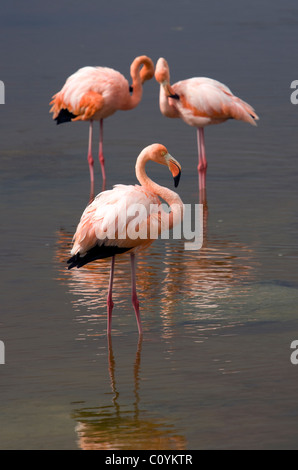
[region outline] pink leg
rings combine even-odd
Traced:
[[[202,151],[202,156],[203,166],[206,171],[207,169],[207,165],[206,152],[205,141],[205,137],[204,128],[201,129],[201,133]]]
[[[131,252],[131,264],[132,284],[132,301],[134,308],[136,316],[136,318],[138,326],[139,335],[142,335],[142,330],[140,317],[139,306],[139,302],[137,297],[136,286],[136,273],[135,258],[135,254]]]
[[[206,179],[207,163],[205,147],[205,143],[204,128],[198,128],[197,131],[198,152],[199,158],[198,168],[199,176],[199,186],[200,190],[202,190],[206,188]]]
[[[206,170],[207,168],[207,163],[205,147],[205,141],[204,128],[198,128],[197,130],[197,134],[198,150],[199,158],[198,171]]]
[[[100,129],[99,148],[99,160],[101,167],[103,182],[102,191],[104,191],[106,186],[106,182],[105,167],[104,163],[105,163],[104,159],[103,150],[103,119],[101,119],[100,122]]]
[[[111,262],[110,279],[109,284],[109,288],[107,300],[107,311],[108,315],[107,322],[107,332],[109,336],[111,333],[111,328],[112,312],[114,305],[113,301],[112,300],[112,290],[113,286],[114,272],[115,256],[113,256]]]
[[[94,198],[94,162],[92,154],[92,138],[93,126],[93,122],[91,119],[89,127],[89,135],[88,154],[87,159],[88,161],[90,173],[90,182],[91,186],[90,191],[90,203]]]
[[[199,171],[199,185],[200,191],[206,191],[206,169]]]

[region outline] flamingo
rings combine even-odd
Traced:
[[[160,94],[159,101],[161,113],[167,117],[172,118],[180,118],[187,124],[197,128],[198,157],[199,157],[198,170],[200,177],[200,186],[203,190],[206,185],[206,179],[207,161],[206,157],[204,129],[207,125],[222,123],[229,119],[235,119],[244,121],[256,126],[256,122],[259,118],[252,107],[247,103],[236,97],[228,87],[217,81],[209,78],[201,77],[197,77],[177,82],[173,85],[170,85],[170,75],[169,66],[166,60],[161,57],[157,62],[155,70],[155,79],[160,85]]]
[[[89,139],[87,159],[89,164],[91,188],[91,199],[93,199],[94,193],[94,160],[92,154],[92,146],[93,120],[99,121],[100,125],[99,150],[99,160],[101,167],[103,182],[103,189],[105,189],[106,181],[105,168],[103,150],[103,120],[113,114],[118,110],[129,110],[134,108],[141,102],[143,83],[154,77],[154,65],[152,61],[149,57],[143,55],[135,58],[130,67],[130,72],[132,79],[132,85],[131,87],[125,77],[119,72],[111,68],[103,67],[93,67],[89,66],[81,68],[67,79],[61,90],[52,97],[50,113],[53,112],[53,119],[59,124],[71,121],[89,121]]]
[[[75,267],[79,268],[95,260],[111,257],[111,265],[109,285],[107,300],[107,334],[111,335],[111,324],[113,305],[112,295],[115,257],[129,251],[131,262],[131,284],[132,302],[136,316],[139,334],[141,335],[142,331],[136,287],[136,272],[135,257],[137,252],[151,245],[155,238],[166,228],[170,229],[181,222],[183,214],[183,204],[179,196],[175,192],[152,181],[146,174],[145,165],[150,160],[169,167],[174,179],[175,187],[179,184],[181,172],[181,166],[168,152],[167,148],[160,144],[152,144],[143,149],[137,159],[135,169],[137,179],[141,185],[116,185],[113,189],[101,192],[87,207],[83,213],[74,236],[71,257],[68,261],[68,269]],[[168,213],[162,208],[161,199],[167,203],[172,212]],[[139,236],[133,236],[131,229],[134,223]],[[140,215],[135,219],[133,210],[140,211]]]

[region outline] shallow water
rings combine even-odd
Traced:
[[[0,448],[5,449],[297,449],[298,438],[296,385],[298,369],[290,362],[292,340],[298,339],[297,204],[297,108],[290,102],[290,83],[298,78],[295,64],[297,36],[297,4],[293,1],[252,1],[241,11],[235,1],[210,3],[200,6],[192,0],[165,2],[110,2],[106,5],[63,1],[44,4],[12,0],[1,16],[1,79],[5,84],[6,104],[0,106],[1,134],[0,182],[2,227],[1,234],[1,302],[0,339],[5,343],[5,365],[0,365],[1,405]],[[138,259],[138,285],[144,334],[140,342],[130,298],[129,260],[125,256],[116,263],[112,341],[106,338],[106,298],[109,275],[109,261],[96,262],[80,270],[67,271],[65,262],[68,257],[72,235],[89,196],[89,175],[86,160],[88,129],[86,122],[56,127],[48,113],[50,97],[63,85],[64,79],[80,66],[98,64],[115,67],[128,77],[131,59],[145,52],[155,61],[162,55],[170,61],[172,82],[198,74],[219,79],[255,107],[261,119],[257,128],[236,121],[206,129],[207,156],[209,163],[207,178],[207,203],[204,208],[204,244],[200,251],[185,251],[181,240],[158,241]],[[117,113],[105,121],[104,144],[108,185],[135,183],[134,162],[141,149],[152,142],[163,142],[184,167],[178,191],[185,203],[198,204],[196,131],[180,121],[163,118],[158,109],[158,84],[153,80],[145,84],[143,102],[133,111]],[[149,174],[163,185],[173,187],[168,171],[152,166]],[[101,189],[100,169],[96,161],[96,188]]]

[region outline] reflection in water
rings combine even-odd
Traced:
[[[83,408],[75,410],[73,417],[77,422],[76,430],[78,437],[78,445],[80,449],[87,450],[182,450],[186,450],[186,442],[184,437],[178,434],[172,425],[162,419],[151,418],[146,410],[142,410],[140,401],[140,370],[142,339],[139,339],[134,366],[134,402],[129,407],[128,405],[122,406],[120,394],[117,389],[116,378],[116,363],[112,346],[111,336],[108,337],[109,357],[109,372],[111,388],[113,396],[112,405],[108,406],[91,408]]]
[[[69,290],[77,298],[72,302],[75,308],[79,313],[82,306],[88,310],[77,319],[83,322],[95,319],[102,320],[106,323],[107,313],[107,300],[110,272],[110,259],[98,260],[79,269],[67,270],[66,266],[71,244],[72,236],[66,232],[60,231],[58,235],[56,258],[59,273],[58,280],[63,284],[67,283]],[[138,294],[141,302],[148,298],[151,288],[154,292],[158,291],[159,282],[158,275],[158,263],[152,263],[148,255],[148,251],[143,251],[138,256],[137,276],[138,288]],[[117,256],[117,264],[115,269],[114,280],[113,300],[116,308],[124,304],[131,297],[131,276],[129,264],[127,261],[127,255]]]
[[[237,306],[237,301],[243,302],[244,296],[250,292],[250,284],[254,275],[254,253],[252,249],[239,243],[208,236],[208,208],[205,200],[204,209],[204,240],[202,248],[196,251],[185,251],[183,242],[172,240],[168,242],[163,240],[139,255],[137,273],[139,298],[141,302],[145,329],[149,321],[156,321],[157,314],[161,318],[164,335],[169,338],[174,334],[177,317],[179,322],[190,322],[209,320],[221,320],[225,316],[224,307],[228,303]],[[81,322],[105,322],[102,331],[106,329],[106,301],[109,282],[110,260],[102,260],[88,265],[78,270],[67,271],[65,264],[70,248],[72,235],[60,231],[56,257],[58,262],[59,281],[67,285],[69,290],[75,297],[73,304],[78,313],[77,320]],[[129,267],[125,257],[118,257],[114,292],[115,306],[123,306],[130,297],[130,276]],[[121,321],[125,322],[128,315],[121,315]]]

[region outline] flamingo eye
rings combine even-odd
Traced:
[[[161,155],[163,158],[166,154],[166,152],[164,151],[163,152],[162,150]]]

